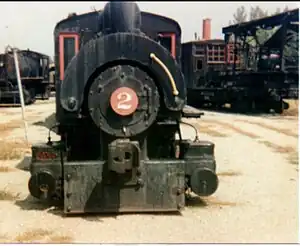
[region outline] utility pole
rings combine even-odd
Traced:
[[[12,48],[13,52],[15,66],[17,79],[18,84],[18,88],[20,97],[21,107],[22,115],[22,119],[24,124],[25,134],[25,139],[28,145],[28,130],[27,123],[25,117],[25,107],[23,94],[23,90],[21,82],[21,78],[20,74],[19,63],[18,59],[17,52],[16,48]]]

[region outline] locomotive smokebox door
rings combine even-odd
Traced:
[[[95,124],[103,131],[115,137],[127,138],[141,133],[154,123],[158,112],[159,104],[159,93],[157,88],[153,79],[149,77],[147,73],[139,68],[129,65],[118,65],[107,69],[100,74],[94,81],[90,87],[87,102],[88,100],[89,113]]]

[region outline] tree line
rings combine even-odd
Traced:
[[[229,25],[237,24],[254,20],[274,15],[281,13],[286,12],[289,10],[287,6],[281,10],[280,8],[277,8],[275,12],[273,13],[269,13],[268,10],[264,10],[260,7],[259,6],[251,7],[249,13],[247,11],[245,7],[243,6],[239,6],[236,11],[233,15],[233,21],[232,19],[229,23]]]

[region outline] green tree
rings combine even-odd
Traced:
[[[259,19],[266,17],[270,15],[267,10],[263,10],[261,7],[257,6],[253,6],[250,8],[249,15],[248,15],[246,10],[244,6],[239,6],[236,11],[233,15],[233,20],[231,20],[229,21],[229,25],[235,24],[239,24],[240,23],[254,20]],[[272,14],[278,14],[289,11],[289,10],[288,6],[285,6],[285,8],[281,10],[280,8],[277,8],[275,12]]]
[[[275,16],[276,14],[280,14],[282,12],[280,8],[277,8],[275,12],[274,11]]]
[[[283,11],[284,12],[285,12],[289,11],[288,5],[287,7],[286,5]]]
[[[249,17],[249,21],[250,21],[263,18],[268,16],[268,11],[265,11],[258,6],[254,7],[251,7]]]
[[[232,24],[238,24],[244,22],[248,21],[247,20],[247,15],[246,10],[244,6],[240,6],[240,8],[239,6],[233,16],[234,18],[232,22],[234,23]]]
[[[236,11],[233,15],[233,20],[231,20],[229,21],[229,25],[235,24],[239,24],[240,23],[254,20],[266,17],[270,15],[267,10],[263,10],[261,7],[257,6],[253,6],[250,8],[249,15],[248,15],[246,10],[244,6],[239,6]],[[272,14],[278,14],[289,11],[289,10],[288,6],[285,6],[285,8],[281,10],[280,8],[277,8],[275,12]]]
[[[244,22],[251,21],[263,18],[270,16],[269,15],[268,11],[263,9],[259,6],[258,5],[256,6],[252,6],[249,11],[249,15],[248,16],[245,7],[243,6],[238,7],[236,11],[233,16],[233,20],[232,22],[236,24]],[[270,30],[258,29],[256,33],[257,39],[258,42],[261,43],[265,42],[267,40],[275,33],[278,28],[274,28]],[[280,10],[280,8],[277,8],[275,13],[280,13],[288,10],[287,5],[284,10]],[[250,42],[252,46],[256,44],[256,41],[252,39],[254,38],[250,38],[247,40],[253,40]]]
[[[284,6],[286,7],[282,10],[279,8],[278,7],[274,13],[274,15],[282,13],[289,11],[289,10],[288,6]]]

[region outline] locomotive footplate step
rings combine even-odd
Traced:
[[[182,116],[186,118],[202,118],[200,117],[204,115],[204,113],[197,109],[193,107],[186,105],[183,109]]]
[[[184,161],[176,160],[172,161],[145,161],[143,165],[139,170],[139,178],[128,180],[122,179],[123,174],[114,179],[113,176],[107,175],[104,176],[105,162],[98,161],[80,162],[66,162],[64,168],[65,173],[64,182],[64,211],[68,214],[72,213],[76,214],[90,212],[88,213],[115,212],[143,212],[166,211],[177,211],[184,206],[184,189],[185,185],[184,166]]]

